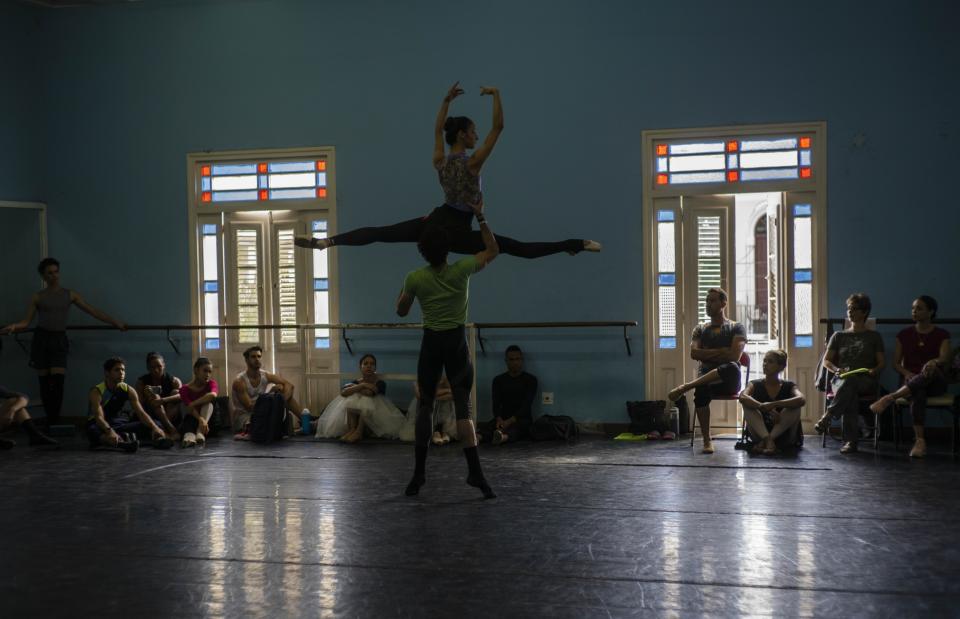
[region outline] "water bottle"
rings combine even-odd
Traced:
[[[679,419],[679,410],[677,406],[673,406],[668,409],[669,421],[669,426],[676,436],[680,436]]]
[[[305,409],[302,413],[300,418],[301,424],[301,433],[304,435],[311,435],[311,426],[312,418],[309,410]]]

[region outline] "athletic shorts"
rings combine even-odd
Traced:
[[[33,368],[39,370],[54,368],[66,368],[69,343],[65,331],[48,331],[37,328],[34,332],[32,340],[29,365]]]

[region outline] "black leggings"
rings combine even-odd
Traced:
[[[417,370],[417,380],[421,395],[416,422],[416,445],[424,447],[428,445],[433,426],[434,393],[444,370],[451,386],[457,421],[470,419],[469,395],[473,385],[473,370],[470,360],[464,326],[448,330],[438,331],[424,328]]]
[[[360,246],[378,242],[389,243],[417,243],[426,230],[434,228],[444,229],[450,237],[452,253],[469,255],[479,253],[485,249],[480,232],[471,229],[473,214],[461,211],[445,204],[433,210],[428,216],[412,219],[388,226],[360,228],[330,237],[330,244],[336,246]],[[555,242],[523,242],[507,237],[495,235],[501,253],[523,258],[532,259],[563,252],[577,253],[583,250],[583,239],[571,239]]]

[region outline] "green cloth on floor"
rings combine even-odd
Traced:
[[[613,440],[626,441],[643,441],[647,440],[646,434],[639,434],[639,435],[627,432],[628,433],[622,433],[616,436],[615,436]]]

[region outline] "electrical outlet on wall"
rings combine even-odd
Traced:
[[[554,404],[554,392],[542,392],[542,404],[546,405],[550,405]]]

